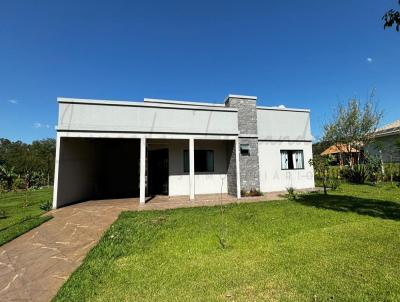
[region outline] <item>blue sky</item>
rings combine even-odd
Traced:
[[[312,112],[312,130],[315,137],[320,137],[322,124],[329,118],[338,101],[345,101],[351,97],[366,99],[369,91],[376,88],[376,99],[384,113],[383,124],[400,118],[400,34],[393,29],[384,31],[381,17],[387,9],[399,7],[396,0],[284,1],[174,1],[12,1],[2,1],[0,8],[0,137],[29,142],[36,139],[55,136],[54,126],[57,122],[56,96],[140,101],[145,97],[200,101],[222,102],[227,93],[257,95],[259,105],[273,106],[283,104],[288,107],[310,108]]]

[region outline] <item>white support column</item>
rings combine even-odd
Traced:
[[[147,138],[143,137],[140,140],[140,205],[145,204],[145,196],[146,190],[145,186],[146,168],[146,139]]]
[[[241,194],[240,179],[240,159],[239,140],[237,137],[235,140],[235,148],[236,172],[237,190],[237,197],[238,199],[241,198]]]
[[[53,203],[52,205],[53,209],[56,209],[58,200],[57,201],[58,195],[58,186],[59,172],[59,168],[60,148],[60,142],[61,138],[59,133],[57,133],[56,144],[55,164],[54,180],[53,189]]]
[[[190,200],[194,200],[195,198],[195,180],[194,153],[194,140],[195,139],[191,138],[189,140],[189,173],[190,179],[189,177],[190,187]]]

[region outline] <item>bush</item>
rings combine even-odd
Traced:
[[[7,192],[7,184],[4,180],[3,182],[0,178],[0,193],[4,193]]]
[[[254,188],[250,189],[250,191],[242,190],[241,191],[241,196],[243,197],[247,197],[262,196],[263,194],[262,192]]]
[[[385,181],[400,181],[400,163],[385,163],[384,166],[385,175],[380,175],[382,180]]]
[[[52,208],[52,202],[50,201],[46,201],[44,202],[40,205],[40,209],[46,211],[46,212],[51,210]]]
[[[29,183],[30,187],[37,189],[45,185],[46,183],[46,178],[43,172],[36,172],[36,171],[29,175]]]
[[[23,179],[19,177],[17,177],[14,181],[12,185],[12,186],[13,191],[16,191],[25,189],[26,187],[24,179]]]
[[[292,187],[290,187],[285,190],[287,190],[287,194],[286,197],[290,200],[295,200],[297,197],[297,195],[294,188]]]
[[[333,190],[337,190],[341,184],[341,183],[338,179],[334,178],[334,179],[329,180],[329,187]]]
[[[367,168],[364,164],[358,164],[351,167],[346,166],[341,172],[343,177],[344,178],[350,182],[359,184],[363,184],[368,178],[369,174],[369,172]]]

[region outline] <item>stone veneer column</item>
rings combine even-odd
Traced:
[[[227,157],[228,161],[227,166],[228,164],[227,175],[227,182],[228,194],[233,196],[237,196],[238,192],[237,187],[237,171],[236,158],[237,154],[236,149],[236,140],[234,141],[227,141]],[[239,192],[240,194],[240,189]]]
[[[243,155],[239,154],[240,170],[240,185],[242,190],[248,191],[252,189],[260,190],[259,169],[258,144],[257,117],[256,98],[257,97],[233,95],[229,95],[225,102],[225,106],[238,109],[239,144],[248,144],[250,149],[249,155]],[[233,164],[231,159],[228,165]],[[228,171],[234,168],[229,166]]]

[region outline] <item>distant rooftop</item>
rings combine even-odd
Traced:
[[[377,136],[381,136],[395,134],[400,133],[400,119],[393,122],[382,127],[377,129],[375,132]]]

